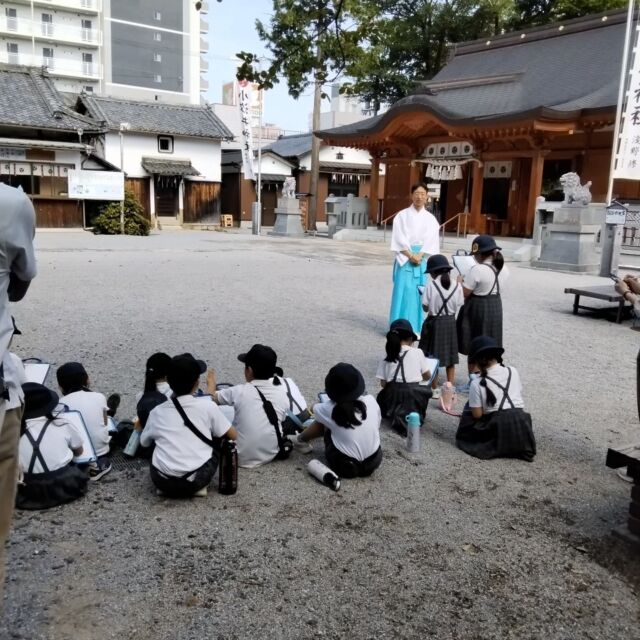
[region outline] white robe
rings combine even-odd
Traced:
[[[406,250],[411,252],[411,247],[417,245],[421,246],[420,252],[432,255],[440,253],[439,224],[435,216],[425,209],[417,210],[413,205],[401,211],[394,217],[391,244],[391,250],[396,252],[396,259],[400,267],[408,262],[408,257],[399,252]]]

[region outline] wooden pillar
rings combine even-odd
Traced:
[[[371,161],[371,168],[369,196],[369,208],[368,217],[370,226],[378,223],[378,202],[379,180],[379,172],[380,160],[378,156],[372,156]]]
[[[536,200],[541,193],[544,163],[544,154],[538,149],[532,159],[529,180],[527,202],[525,214],[525,221],[523,232],[526,237],[532,237],[536,210]]]
[[[472,191],[470,211],[469,230],[477,234],[483,233],[485,227],[484,220],[481,214],[483,189],[484,171],[484,166],[478,162],[472,162],[473,169],[472,178]]]

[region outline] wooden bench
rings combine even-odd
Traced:
[[[633,481],[631,488],[631,497],[626,524],[613,530],[613,533],[630,542],[640,545],[640,443],[638,443],[618,448],[610,448],[607,453],[606,466],[610,468],[617,469],[623,467],[627,467],[627,474]]]
[[[574,294],[573,314],[577,315],[579,309],[586,310],[598,313],[607,313],[616,312],[616,322],[621,324],[625,308],[628,308],[624,299],[620,294],[616,292],[613,285],[600,285],[596,286],[579,288],[565,288],[565,293]],[[617,303],[617,305],[612,307],[591,307],[580,304],[580,296]]]

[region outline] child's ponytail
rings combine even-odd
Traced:
[[[399,331],[391,330],[386,335],[386,343],[385,347],[386,355],[385,361],[390,362],[396,362],[399,357],[401,349],[401,337]]]
[[[451,286],[451,279],[449,270],[448,270],[441,272],[440,279],[440,281],[445,289],[448,290]]]
[[[352,401],[345,401],[337,403],[333,409],[331,417],[336,424],[345,428],[354,428],[362,424],[362,420],[366,420],[367,416],[366,406],[360,399]]]
[[[489,360],[481,357],[476,363],[481,371],[481,378],[480,385],[485,388],[486,394],[487,404],[492,407],[496,404],[497,400],[492,390],[488,387],[486,379]],[[494,356],[491,360],[495,360],[502,366],[504,366],[502,356]]]
[[[492,263],[498,274],[504,266],[504,258],[500,250],[495,250],[493,253],[493,258]]]

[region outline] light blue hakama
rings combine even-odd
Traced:
[[[390,323],[398,319],[405,319],[410,322],[416,335],[420,335],[423,322],[423,312],[420,292],[418,287],[423,286],[427,283],[426,266],[426,261],[424,257],[421,264],[417,266],[408,261],[401,267],[394,258],[393,279],[394,286],[391,303],[390,318]],[[423,245],[411,245],[411,252],[416,253],[421,251]]]

